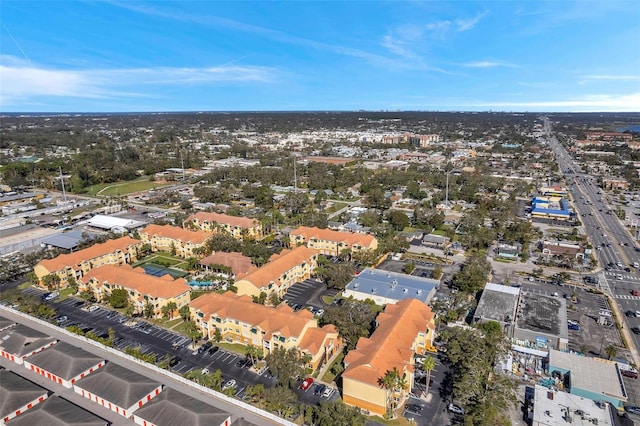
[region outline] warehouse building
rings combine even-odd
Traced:
[[[230,426],[231,422],[231,414],[170,388],[167,388],[156,397],[134,413],[133,418],[135,423],[144,426],[179,425],[200,426]]]
[[[57,340],[44,334],[25,326],[21,324],[17,324],[0,332],[0,356],[10,360],[18,364],[22,364],[26,358],[39,352],[55,344]]]
[[[47,399],[49,393],[47,389],[43,388],[20,376],[12,372],[0,367],[0,415],[1,423],[3,424],[27,411],[33,407]]]
[[[10,426],[36,426],[40,425],[53,426],[109,426],[109,422],[76,405],[57,395],[53,395],[7,423]]]

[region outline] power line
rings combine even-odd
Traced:
[[[7,33],[12,40],[20,51],[30,66],[32,66],[32,64],[29,58],[26,53],[8,28],[4,23],[3,21],[0,21],[0,23]]]

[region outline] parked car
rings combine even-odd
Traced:
[[[181,358],[177,356],[173,356],[169,361],[169,366],[172,367],[173,367],[178,364],[181,360]]]
[[[632,327],[631,330],[634,334],[640,334],[640,328],[638,327]]]
[[[300,386],[300,389],[305,390],[305,391],[309,389],[309,387],[313,384],[314,380],[314,379],[310,377],[306,379],[305,379]]]
[[[315,388],[314,389],[314,395],[321,395],[324,391],[326,387],[326,385],[322,384],[317,384]]]
[[[60,324],[66,322],[68,319],[69,318],[65,315],[63,315],[56,319],[57,324]]]
[[[236,380],[232,379],[230,379],[224,384],[222,388],[223,390],[226,389],[231,388],[236,386]]]
[[[217,346],[212,346],[208,351],[208,353],[212,355],[216,353],[220,348]]]
[[[334,388],[327,386],[322,395],[325,398],[330,398],[333,394],[335,390]]]
[[[640,407],[634,406],[626,406],[625,409],[626,412],[637,415],[640,415]]]
[[[422,407],[416,404],[406,404],[405,406],[405,410],[409,412],[414,414],[418,414],[422,411]]]
[[[451,402],[448,406],[448,411],[452,413],[460,415],[464,415],[464,409],[452,403]]]

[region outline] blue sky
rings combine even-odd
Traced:
[[[60,1],[2,0],[0,15],[0,112],[210,111],[267,110],[477,110],[536,111],[640,111],[640,1],[445,1],[174,1]]]

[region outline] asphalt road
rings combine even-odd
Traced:
[[[567,151],[552,134],[551,123],[545,119],[545,129],[548,136],[547,140],[555,154],[560,169],[569,184],[569,191],[573,199],[576,212],[581,218],[585,231],[595,250],[595,254],[601,266],[605,269],[604,273],[599,274],[601,289],[610,292],[623,312],[627,310],[640,310],[640,298],[630,295],[633,290],[640,290],[640,273],[632,266],[634,262],[640,262],[640,254],[637,250],[637,243],[615,214],[610,213],[611,209],[602,190],[596,185],[593,177],[584,173],[575,163]],[[640,335],[633,334],[635,346],[640,348]],[[624,320],[631,327],[639,325],[626,316]],[[624,270],[629,267],[629,271]]]

